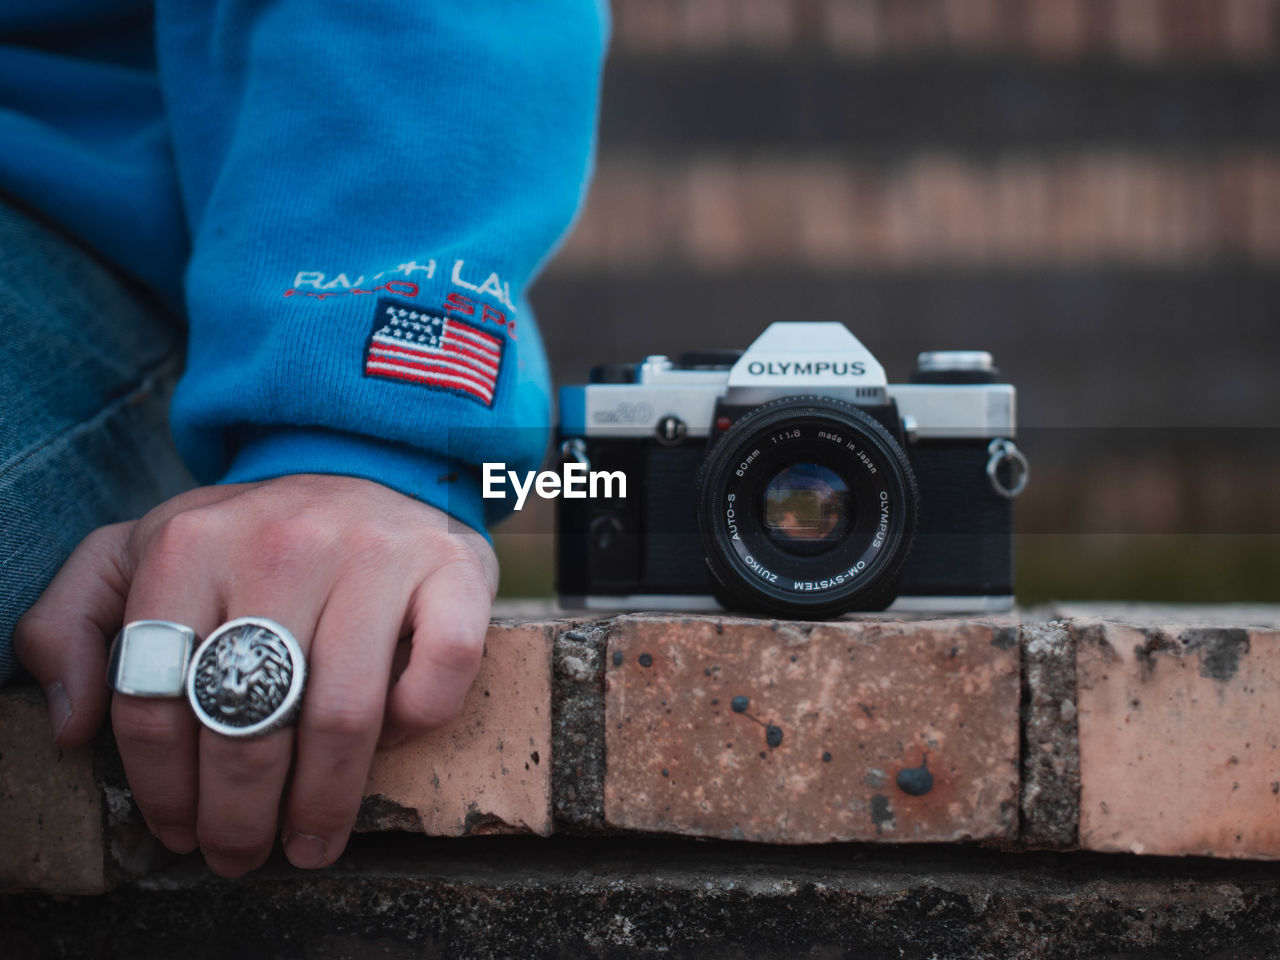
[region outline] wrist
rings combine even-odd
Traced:
[[[374,481],[441,510],[457,521],[489,538],[484,525],[484,509],[478,472],[471,466],[403,444],[323,428],[322,427],[251,427],[240,432],[238,449],[220,483],[242,483],[266,480],[288,475],[308,473],[348,476]]]

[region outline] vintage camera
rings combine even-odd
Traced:
[[[1027,483],[1027,462],[1015,445],[1015,388],[1001,379],[989,353],[974,350],[922,353],[908,384],[889,384],[876,358],[841,323],[781,322],[772,324],[746,351],[712,351],[595,367],[588,384],[561,388],[559,438],[562,455],[592,471],[620,471],[627,477],[627,497],[559,500],[558,587],[564,606],[591,609],[739,609],[797,618],[824,618],[855,610],[1002,611],[1013,606],[1012,501]]]

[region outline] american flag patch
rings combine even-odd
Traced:
[[[365,356],[364,375],[418,383],[461,394],[492,407],[502,357],[503,342],[500,338],[453,318],[429,314],[414,306],[380,298],[374,327]]]

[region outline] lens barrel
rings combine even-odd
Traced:
[[[731,606],[796,618],[833,616],[851,610],[881,609],[893,600],[898,574],[908,554],[917,523],[918,497],[913,471],[900,445],[879,421],[855,405],[826,397],[800,396],[768,402],[738,419],[711,449],[699,475],[698,523],[708,563]]]

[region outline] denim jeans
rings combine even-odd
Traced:
[[[78,542],[97,526],[140,516],[153,506],[193,485],[169,437],[167,404],[181,367],[184,337],[182,325],[142,291],[121,277],[85,248],[0,195],[0,683],[13,674],[12,633],[16,621],[34,601]]]

